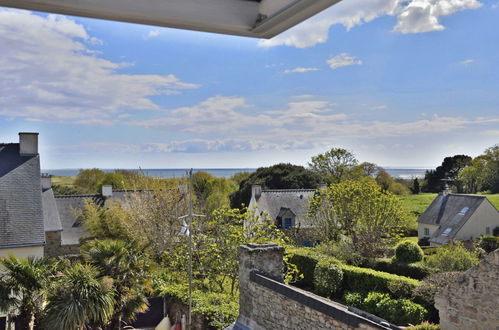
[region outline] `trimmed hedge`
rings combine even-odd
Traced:
[[[305,277],[297,284],[305,286],[313,287],[314,273],[318,262],[322,260],[329,260],[337,265],[343,271],[343,285],[340,291],[354,291],[366,293],[375,290],[387,293],[392,293],[389,285],[391,281],[400,281],[404,282],[411,292],[419,283],[419,281],[411,278],[378,271],[372,269],[346,265],[335,259],[316,252],[310,249],[300,248],[287,249],[286,253],[288,253],[290,262],[294,263]]]
[[[433,273],[431,269],[421,264],[413,263],[408,264],[395,262],[389,259],[377,259],[368,266],[373,269],[380,271],[416,279],[421,280]]]
[[[220,293],[207,292],[199,290],[193,290],[192,294],[193,312],[202,314],[206,321],[209,329],[223,329],[227,327],[237,319],[239,312],[239,301],[238,296],[232,296],[228,294]],[[163,287],[159,290],[158,294],[171,298],[187,306],[189,302],[187,285],[183,284],[175,284],[171,283]]]
[[[339,266],[335,261],[329,260],[320,260],[316,265],[314,273],[314,285],[317,293],[323,296],[330,297],[334,296],[336,292],[338,292],[342,285],[343,276],[343,272]]]

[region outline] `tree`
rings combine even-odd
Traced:
[[[449,179],[455,187],[458,193],[462,193],[462,186],[461,182],[457,180],[459,175],[459,172],[471,163],[472,158],[466,155],[454,155],[456,156],[448,157],[444,158],[442,165],[438,166],[435,170],[426,171],[425,178],[425,183],[421,191],[437,193],[445,189],[445,183],[442,179]]]
[[[366,257],[372,257],[380,255],[389,240],[397,238],[408,226],[408,217],[403,213],[399,199],[390,192],[384,191],[371,179],[350,180],[331,185],[321,191],[311,199],[310,217],[324,241],[339,241],[344,235],[354,248]]]
[[[86,243],[81,249],[81,255],[85,261],[99,270],[99,278],[108,278],[112,279],[113,287],[113,304],[114,310],[109,323],[105,328],[110,330],[121,329],[122,323],[135,319],[135,314],[147,310],[147,298],[152,292],[152,286],[151,273],[153,265],[144,250],[144,247],[132,241],[128,242],[117,240],[96,240]]]
[[[354,154],[347,150],[342,148],[334,148],[322,154],[312,157],[311,162],[308,164],[311,170],[319,174],[329,183],[336,183],[341,182],[352,168],[358,164]]]
[[[45,297],[45,290],[46,284],[52,269],[48,260],[32,258],[16,258],[13,254],[5,258],[0,257],[0,263],[4,269],[0,269],[0,308],[9,311],[17,311],[16,322],[16,329],[33,329],[36,316],[40,315]]]
[[[98,186],[102,181],[105,177],[105,172],[96,168],[92,168],[94,169],[80,170],[75,180],[74,185],[79,188],[82,189],[88,193],[98,193]]]
[[[419,194],[420,192],[420,186],[418,178],[414,178],[412,186],[410,189],[413,195],[414,194]]]
[[[315,189],[321,182],[321,177],[316,173],[301,166],[281,163],[270,167],[263,167],[258,169],[245,179],[243,179],[239,185],[239,190],[230,195],[231,207],[236,208],[240,207],[243,204],[249,204],[251,197],[251,186],[256,184],[261,185],[263,189]]]
[[[99,272],[95,267],[77,263],[68,268],[57,277],[50,287],[47,299],[48,302],[45,308],[44,327],[48,329],[59,330],[73,330],[86,329],[87,326],[92,325],[103,327],[109,322],[113,314],[114,308],[114,299],[113,283],[111,279],[106,277],[99,278]]]

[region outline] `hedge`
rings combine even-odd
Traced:
[[[223,329],[227,327],[237,319],[239,312],[239,300],[237,295],[233,296],[222,293],[207,292],[199,290],[193,290],[192,294],[193,312],[202,314],[206,321],[210,329]],[[189,301],[188,294],[188,287],[184,284],[175,284],[171,283],[161,288],[158,293],[167,297],[172,298],[181,303],[188,306]]]
[[[419,283],[419,281],[408,277],[396,275],[367,268],[346,265],[335,259],[316,252],[310,249],[303,249],[293,248],[287,250],[290,262],[294,263],[304,276],[303,280],[298,283],[300,285],[307,285],[313,288],[314,271],[319,260],[330,260],[339,266],[343,273],[343,284],[339,291],[344,291],[369,292],[374,290],[392,294],[390,287],[390,282],[402,282],[408,287],[408,291],[412,291]],[[407,293],[402,296],[408,296]]]
[[[370,268],[383,272],[409,277],[414,279],[421,280],[428,276],[432,274],[432,270],[428,267],[421,264],[413,263],[408,264],[395,262],[390,259],[377,259],[370,264]]]

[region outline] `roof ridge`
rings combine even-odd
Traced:
[[[54,195],[55,198],[74,198],[91,197],[102,197],[102,195],[98,194],[83,194],[79,195]]]

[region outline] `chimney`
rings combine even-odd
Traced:
[[[37,155],[38,153],[38,137],[39,133],[21,132],[19,134],[20,156],[30,156]]]
[[[50,175],[46,173],[42,173],[41,179],[42,191],[45,191],[51,189],[52,181],[51,182],[51,177]]]
[[[327,188],[327,184],[321,183],[322,184],[317,184],[316,186],[316,190],[318,190],[322,189]]]
[[[105,197],[112,197],[113,193],[113,187],[110,185],[103,185],[102,188],[102,196]]]
[[[252,199],[254,196],[255,200],[258,200],[260,198],[262,191],[262,189],[260,185],[252,185]]]

